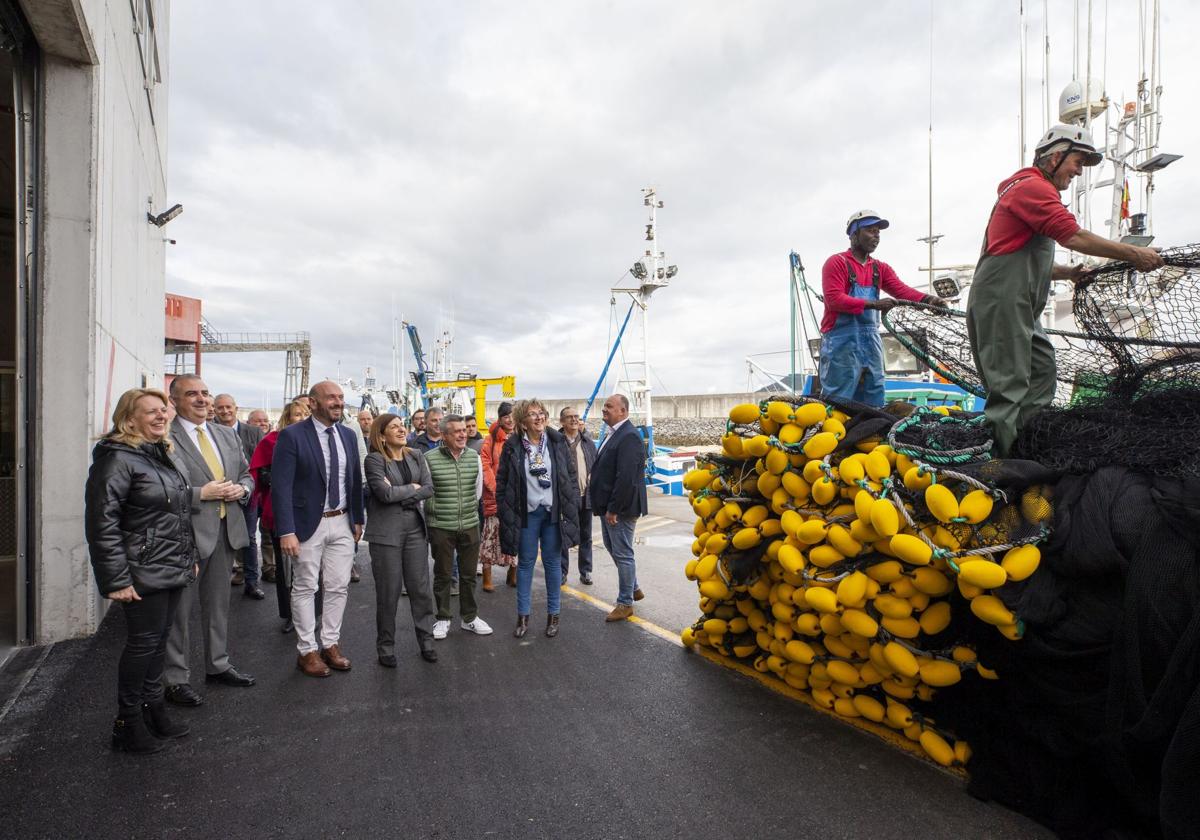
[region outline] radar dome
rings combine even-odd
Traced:
[[[1086,98],[1082,80],[1074,80],[1065,87],[1059,98],[1059,118],[1064,123],[1083,123],[1089,118],[1089,110],[1092,117],[1104,112],[1108,105],[1101,82],[1095,79],[1088,81]]]

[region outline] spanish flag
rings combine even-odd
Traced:
[[[1130,193],[1127,179],[1125,179],[1122,199],[1121,204],[1120,217],[1122,221],[1130,218],[1130,212],[1129,208],[1130,200]]]

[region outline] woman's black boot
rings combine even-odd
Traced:
[[[545,634],[548,637],[554,637],[558,634],[559,626],[559,614],[550,614],[548,618]]]
[[[528,615],[519,615],[518,617],[516,626],[513,632],[514,637],[518,638],[522,638],[526,635],[528,628],[528,623],[529,619]]]
[[[172,739],[184,737],[189,734],[190,728],[183,724],[171,721],[167,715],[165,701],[161,698],[155,701],[143,704],[142,709],[146,727],[155,738],[162,739]]]
[[[112,737],[112,748],[116,751],[120,751],[135,754],[151,754],[165,749],[166,744],[152,736],[147,727],[141,710],[131,713],[119,715],[114,721]]]

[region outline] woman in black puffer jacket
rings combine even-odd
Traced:
[[[552,637],[558,633],[562,576],[562,553],[579,543],[580,495],[575,463],[564,436],[547,426],[547,414],[543,405],[537,399],[520,401],[512,410],[517,430],[506,439],[496,471],[496,498],[502,553],[518,556],[517,587],[517,621],[514,636],[521,639],[527,634],[533,573],[540,547],[546,582],[548,618],[546,635]]]
[[[171,722],[166,715],[161,679],[167,637],[183,588],[195,579],[196,552],[191,525],[191,489],[184,474],[173,462],[167,430],[167,395],[153,389],[133,389],[122,394],[113,415],[113,430],[95,446],[85,492],[85,530],[91,563],[101,594],[124,605],[128,637],[118,666],[118,716],[113,727],[112,748],[135,753],[155,753],[164,747],[164,739],[186,736],[188,727]]]

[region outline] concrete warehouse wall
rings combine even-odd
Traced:
[[[36,321],[38,367],[35,394],[34,529],[31,538],[35,643],[43,643],[92,633],[109,602],[100,599],[94,585],[83,536],[83,490],[95,438],[105,430],[119,394],[132,387],[162,386],[165,270],[164,230],[147,223],[146,213],[166,210],[166,109],[168,0],[152,0],[159,80],[155,80],[149,20],[137,22],[130,2],[25,2],[25,11],[42,51],[41,156],[37,163],[39,240]]]

